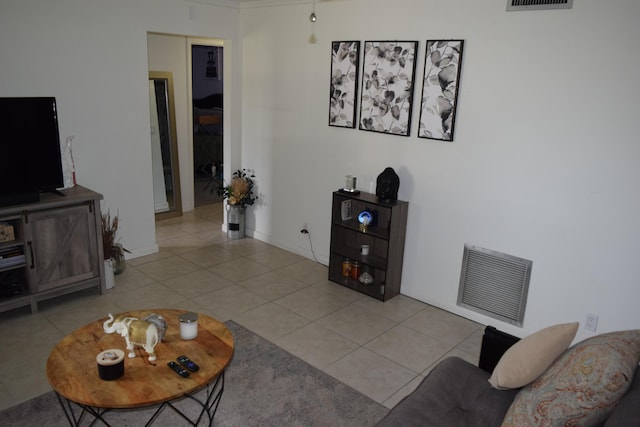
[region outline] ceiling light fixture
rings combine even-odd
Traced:
[[[314,23],[317,21],[317,17],[315,13],[315,0],[313,0],[312,3],[312,12],[309,17],[310,22]]]

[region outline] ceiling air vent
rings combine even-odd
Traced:
[[[544,10],[557,9],[572,9],[573,0],[508,0],[506,11]]]

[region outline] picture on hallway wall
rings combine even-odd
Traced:
[[[351,128],[355,128],[356,103],[359,75],[360,41],[333,41],[332,49],[329,124],[331,126]]]
[[[453,141],[454,133],[455,117],[464,40],[428,40],[426,47],[425,65],[418,137],[449,142]]]
[[[365,41],[364,48],[363,75],[359,129],[403,136],[409,136],[411,120],[412,100],[415,71],[415,57],[418,41]]]

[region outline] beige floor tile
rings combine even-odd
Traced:
[[[259,253],[258,252],[267,250],[274,247],[267,243],[255,239],[247,238],[232,240],[227,240],[219,244],[226,249],[237,253],[243,256]]]
[[[162,281],[163,284],[187,298],[197,298],[201,295],[233,285],[234,283],[223,278],[207,270],[198,270],[187,274]]]
[[[128,264],[123,272],[114,276],[115,280],[115,286],[107,292],[125,292],[155,283],[155,280],[149,276],[143,273],[136,267]]]
[[[191,251],[180,254],[181,257],[193,263],[202,268],[207,268],[239,258],[239,255],[233,252],[227,250],[218,245],[211,245]]]
[[[456,346],[466,339],[481,327],[479,324],[459,316],[431,306],[428,306],[416,314],[405,320],[402,324],[423,334],[442,340],[453,346]]]
[[[190,216],[183,219],[184,220],[174,223],[172,226],[180,231],[182,235],[187,234],[194,234],[199,235],[199,234],[208,232],[212,230],[218,231],[221,229],[218,225],[199,217],[194,216]],[[156,230],[156,236],[157,240],[162,241]]]
[[[64,333],[57,328],[49,320],[43,313],[32,314],[25,310],[14,310],[14,311],[3,313],[0,319],[0,335],[1,339],[0,352],[0,361],[15,360],[20,360],[23,356],[27,357],[33,355],[32,349],[34,345],[54,346],[58,341],[64,337]]]
[[[318,368],[322,369],[338,360],[358,348],[357,344],[314,323],[311,323],[303,327],[274,341],[276,344],[310,364]]]
[[[223,203],[214,203],[196,207],[192,213],[195,217],[207,220],[217,224],[222,224],[223,222],[225,212]]]
[[[225,322],[233,319],[239,314],[231,310],[227,310],[226,308],[217,306],[213,307],[205,303],[203,304],[199,298],[194,300],[187,301],[194,304],[195,308],[189,310],[197,313],[201,313],[209,316],[221,322]]]
[[[318,324],[325,327],[330,330],[339,334],[352,341],[362,345],[370,341],[379,335],[393,328],[397,323],[357,304],[351,304],[328,315],[318,320]]]
[[[350,386],[380,403],[388,399],[417,376],[414,372],[367,349],[361,347],[334,363],[326,367],[325,371],[342,382]]]
[[[349,289],[335,284],[327,283],[324,283],[306,288],[277,300],[276,303],[310,320],[317,320],[346,306],[362,297]]]
[[[257,307],[241,314],[235,316],[233,320],[270,341],[274,341],[281,337],[294,331],[310,323],[310,321],[300,316],[273,303],[269,303]]]
[[[305,259],[301,256],[278,248],[272,248],[254,253],[245,255],[249,259],[274,269],[285,267],[302,261]]]
[[[456,348],[460,350],[473,355],[479,360],[480,352],[484,330],[485,329],[481,327],[466,339],[459,344]]]
[[[3,378],[3,382],[13,387],[15,381],[36,382],[40,379],[46,380],[46,362],[51,351],[55,346],[64,336],[63,334],[57,341],[48,343],[33,341],[26,346],[24,352],[11,355],[4,359],[0,363],[0,374]],[[23,366],[30,366],[30,369],[19,368]],[[9,392],[13,394],[13,389],[10,387]]]
[[[167,223],[156,223],[156,241],[161,242],[166,241],[172,239],[179,238],[185,235],[184,231],[183,231],[177,226],[173,224]]]
[[[270,268],[262,264],[260,264],[242,257],[212,266],[208,270],[223,277],[228,280],[235,282],[243,281],[265,273],[272,270]]]
[[[159,260],[168,258],[176,254],[170,248],[164,247],[160,247],[159,251],[155,253],[131,259],[127,259],[127,266],[137,266]]]
[[[238,315],[264,304],[269,301],[235,284],[230,286],[201,295],[197,299],[197,304],[224,312],[232,313],[232,315]]]
[[[107,298],[125,311],[162,308],[171,308],[180,303],[185,301],[186,298],[172,289],[159,283],[155,283],[151,285],[124,293],[119,293],[107,294]]]
[[[366,348],[389,359],[394,361],[416,373],[421,373],[430,366],[451,350],[451,346],[443,341],[421,334],[409,328],[400,325],[384,333],[365,345]]]
[[[226,232],[222,231],[221,226],[216,224],[214,228],[202,232],[198,234],[198,238],[204,242],[204,245],[215,245],[223,243],[229,240],[228,239]]]
[[[157,243],[166,249],[171,251],[175,254],[179,254],[191,251],[212,244],[208,240],[203,238],[198,235],[184,235],[160,241]]]
[[[254,277],[250,279],[238,282],[239,285],[269,300],[275,300],[305,288],[309,286],[296,279],[277,271],[273,271]]]
[[[197,265],[178,256],[173,256],[161,260],[155,261],[140,265],[137,268],[143,273],[156,280],[165,280],[192,272],[200,269]]]
[[[281,268],[278,270],[289,276],[297,279],[304,283],[309,285],[324,281],[326,281],[328,276],[328,268],[325,266],[316,262],[306,259]]]
[[[356,303],[383,316],[398,322],[403,321],[427,307],[428,305],[424,303],[403,295],[398,295],[384,302],[373,298],[363,298]]]

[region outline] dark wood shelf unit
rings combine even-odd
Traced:
[[[0,223],[7,224],[13,227],[14,239],[0,243],[0,255],[6,254],[0,261],[0,312],[30,305],[32,312],[38,312],[37,302],[92,287],[99,289],[101,293],[105,292],[100,206],[102,195],[80,186],[76,186],[57,194],[43,193],[39,202],[4,207],[0,207]],[[10,256],[18,256],[15,264],[9,260]]]
[[[331,235],[329,270],[329,280],[348,287],[385,302],[400,293],[407,218],[409,202],[399,200],[391,204],[380,201],[374,194],[362,192],[354,194],[336,190],[333,194],[332,206]],[[360,264],[362,272],[367,271],[374,277],[373,283],[367,284],[342,275],[342,263],[347,258]],[[374,222],[363,232],[357,219],[359,213],[367,209],[373,214]],[[351,204],[351,218],[342,220],[342,204],[346,201]],[[369,255],[362,255],[360,247],[364,244],[369,245]]]

